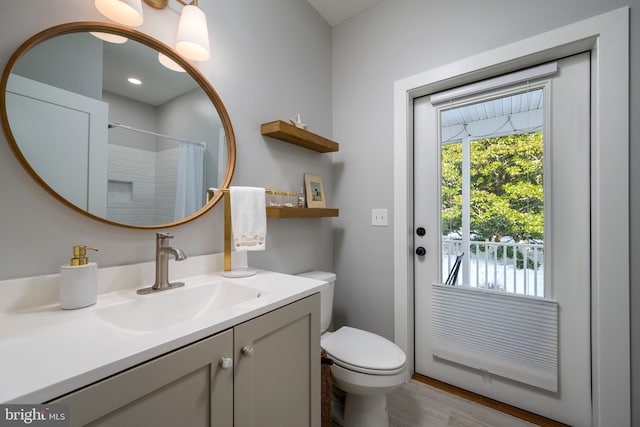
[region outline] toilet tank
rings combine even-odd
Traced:
[[[321,330],[319,331],[322,333],[328,330],[331,324],[333,300],[336,276],[335,273],[319,271],[308,272],[299,274],[299,276],[323,281],[329,284],[328,288],[320,292],[321,296],[320,319]]]

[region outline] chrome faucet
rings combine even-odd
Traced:
[[[137,290],[137,293],[142,295],[165,290],[172,289],[177,287],[184,286],[184,282],[179,282],[169,283],[168,278],[168,267],[169,255],[173,255],[176,261],[181,261],[187,258],[183,251],[181,249],[170,247],[168,245],[168,240],[175,236],[165,233],[156,233],[156,278],[153,286]]]

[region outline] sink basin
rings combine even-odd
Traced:
[[[257,289],[223,281],[218,281],[195,286],[188,285],[184,287],[142,296],[136,295],[134,299],[124,302],[102,307],[97,307],[93,312],[105,322],[122,329],[143,332],[161,329],[192,319],[211,311],[228,309],[238,304],[261,297],[263,292]]]

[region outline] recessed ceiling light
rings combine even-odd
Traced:
[[[132,84],[136,85],[140,85],[142,84],[141,80],[140,80],[136,78],[131,77],[127,80]]]

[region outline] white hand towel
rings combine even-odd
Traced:
[[[265,192],[265,188],[245,187],[230,187],[230,199],[233,243],[234,251],[258,251],[265,250],[266,244],[266,215]]]

